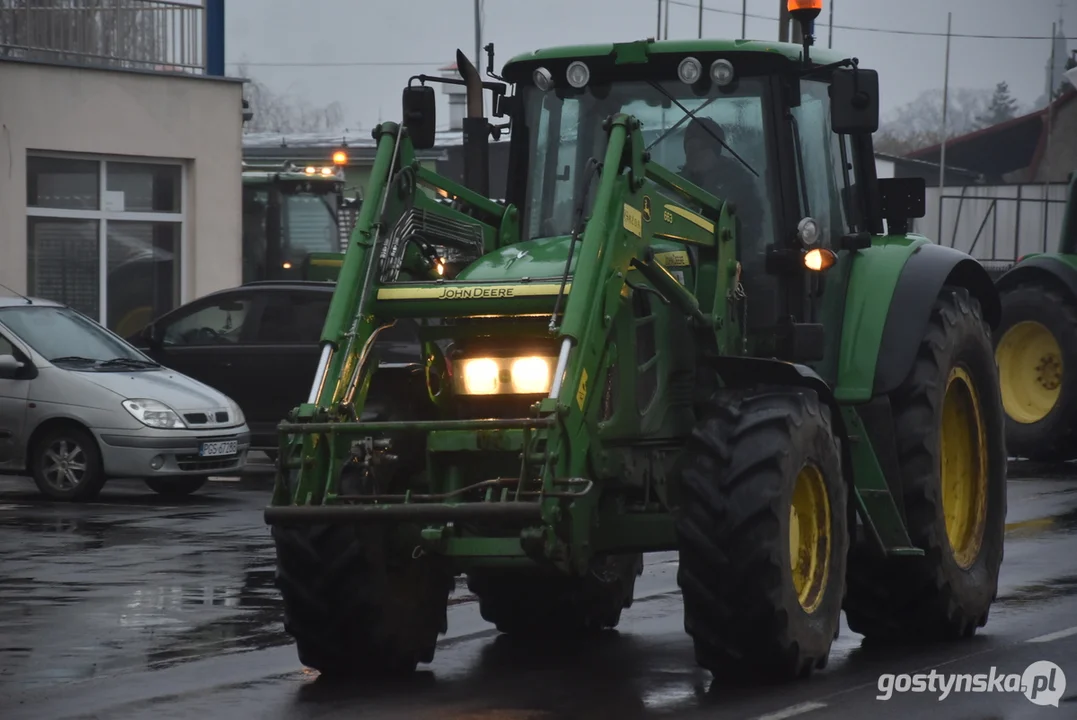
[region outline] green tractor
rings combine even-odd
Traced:
[[[242,174],[243,224],[242,250],[243,264],[242,283],[267,280],[331,279],[341,264],[341,210],[345,202],[345,175],[334,156],[334,165],[300,167],[291,164],[264,166],[245,164]]]
[[[281,460],[265,520],[272,528],[286,631],[294,637],[301,663],[329,675],[409,672],[433,659],[456,578],[463,575],[487,622],[524,641],[555,635],[578,637],[618,626],[648,552],[678,551],[685,624],[699,664],[717,676],[793,679],[825,666],[844,610],[852,630],[872,638],[957,639],[984,625],[996,593],[1006,510],[1004,423],[990,333],[999,316],[998,296],[985,269],[971,257],[907,232],[909,218],[923,215],[923,183],[876,179],[872,141],[878,122],[878,75],[837,53],[810,51],[810,30],[804,45],[751,41],[642,41],[546,49],[515,57],[496,75],[491,44],[486,81],[461,51],[456,56],[467,98],[465,183],[454,183],[415,162],[415,149],[433,145],[435,77],[415,76],[403,93],[403,121],[379,126],[374,168],[323,330],[321,361],[308,398],[280,424]],[[489,200],[487,142],[508,125],[512,150],[505,202]],[[380,333],[402,322],[414,327],[414,362],[379,364]],[[720,170],[708,181],[694,164],[708,155]],[[497,125],[484,116],[484,90],[491,92]]]
[[[1010,454],[1040,461],[1056,462],[1077,459],[1077,379],[1072,374],[1077,365],[1077,175],[1071,174],[1061,235],[1057,252],[1027,254],[996,280],[1001,302],[1001,319],[995,334],[995,353],[999,371],[1002,400],[1006,415],[1007,446]]]

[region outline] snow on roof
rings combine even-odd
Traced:
[[[297,133],[285,134],[268,132],[244,133],[242,140],[243,149],[266,148],[337,148],[343,145],[354,148],[374,148],[376,144],[369,130],[360,132],[330,133]],[[449,147],[463,145],[463,131],[442,130],[435,133],[435,147]],[[502,143],[508,139],[508,132],[502,131]]]

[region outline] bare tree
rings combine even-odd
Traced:
[[[245,96],[253,116],[244,126],[244,132],[277,132],[281,133],[302,132],[330,132],[340,128],[344,115],[342,105],[336,101],[324,106],[314,106],[297,97],[278,93],[250,75],[245,64],[239,64],[238,75],[248,79]]]
[[[922,92],[916,99],[894,110],[889,119],[882,123],[875,139],[875,146],[878,151],[896,155],[904,155],[915,150],[942,142],[942,90],[935,89]],[[950,139],[980,129],[983,125],[981,119],[985,114],[995,92],[990,89],[959,88],[950,91],[948,99],[946,138]]]

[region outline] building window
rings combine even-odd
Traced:
[[[119,160],[48,155],[27,156],[28,293],[67,304],[95,319],[123,337],[130,337],[151,321],[183,303],[184,173],[180,162]]]

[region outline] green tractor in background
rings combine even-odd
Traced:
[[[295,166],[291,164],[260,166],[245,163],[242,175],[242,192],[243,212],[242,235],[243,283],[270,280],[332,280],[341,264],[342,212],[345,202],[345,176],[341,166],[347,159],[346,152],[336,151],[332,165]]]
[[[850,628],[871,638],[957,639],[986,624],[1002,559],[1006,507],[1004,422],[990,333],[999,316],[999,300],[988,273],[972,257],[907,232],[909,219],[923,215],[923,182],[876,179],[872,141],[878,122],[878,76],[837,53],[810,50],[812,10],[794,9],[805,28],[805,45],[750,41],[643,41],[546,49],[512,58],[496,76],[490,44],[487,82],[459,50],[456,59],[468,96],[465,183],[457,184],[416,163],[414,150],[434,144],[434,77],[415,76],[403,93],[403,123],[382,123],[367,197],[351,237],[323,332],[321,361],[308,398],[281,425],[280,463],[265,520],[272,528],[286,629],[295,639],[301,663],[330,675],[408,672],[433,659],[456,577],[464,574],[484,617],[502,632],[525,639],[614,628],[633,597],[645,552],[678,550],[685,623],[699,664],[721,677],[799,678],[825,666],[844,608]],[[508,124],[512,156],[505,203],[489,200],[487,142]],[[379,333],[402,322],[414,326],[414,363],[379,364]],[[709,153],[722,169],[709,180],[684,168]],[[484,90],[491,90],[499,126],[484,117]]]
[[[1042,461],[1065,461],[1077,458],[1077,378],[1072,374],[1077,365],[1077,175],[1071,172],[1061,235],[1057,252],[1026,254],[996,281],[1001,303],[1001,319],[995,334],[995,354],[999,369],[1002,399],[1006,415],[1007,444],[1010,454]]]

